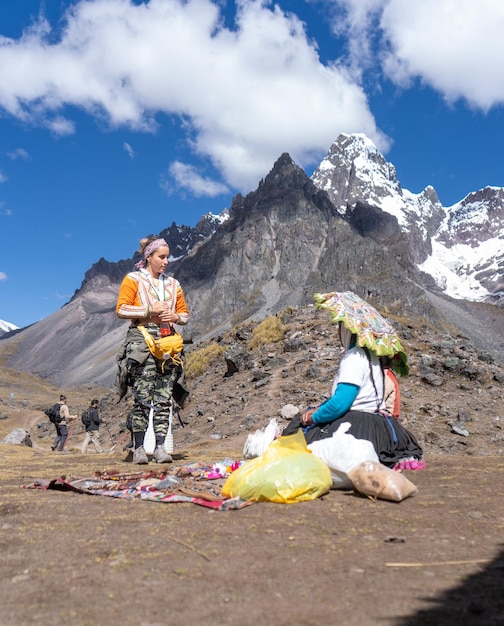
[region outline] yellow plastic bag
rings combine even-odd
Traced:
[[[247,501],[269,501],[287,504],[307,500],[313,500],[328,492],[332,483],[331,475],[328,466],[308,449],[302,431],[298,430],[295,434],[281,437],[273,441],[261,456],[246,462],[229,476],[222,489],[222,494],[229,498],[237,497]]]

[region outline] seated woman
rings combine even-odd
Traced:
[[[422,469],[426,466],[423,457],[423,451],[413,435],[385,411],[384,396],[384,372],[379,360],[375,353],[356,344],[356,338],[340,321],[339,326],[340,341],[345,349],[338,372],[334,380],[331,397],[317,408],[309,408],[299,417],[294,418],[284,431],[283,435],[292,434],[302,427],[307,443],[332,436],[342,422],[349,422],[351,426],[348,432],[357,438],[372,441],[381,464],[398,469]]]

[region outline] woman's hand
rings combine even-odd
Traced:
[[[163,311],[159,316],[162,322],[176,323],[180,320],[180,316],[176,312],[168,311]]]
[[[158,324],[161,322],[178,323],[180,317],[178,313],[172,311],[168,307],[166,303],[161,301],[159,302],[155,302],[151,309],[150,316],[150,321]]]
[[[313,419],[313,413],[318,409],[314,408],[308,408],[302,415],[300,419],[300,422],[302,426],[308,426],[314,424]]]
[[[152,306],[150,312],[151,317],[160,317],[161,314],[167,310],[165,303],[160,301],[156,301]]]

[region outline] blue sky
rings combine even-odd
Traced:
[[[252,191],[284,151],[311,175],[340,133],[364,132],[396,168],[400,184],[416,194],[431,183],[446,207],[485,185],[504,186],[502,143],[504,124],[504,4],[499,0],[342,0],[230,1],[193,0],[1,0],[0,15],[0,319],[22,327],[45,318],[67,302],[93,263],[103,257],[112,262],[131,257],[141,237],[161,230],[173,223],[193,225],[207,212],[221,213],[236,194]]]

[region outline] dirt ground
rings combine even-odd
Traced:
[[[98,456],[91,445],[86,456],[77,451],[84,435],[78,420],[69,440],[67,455],[50,451],[54,430],[42,412],[58,398],[61,390],[46,380],[4,367],[0,345],[0,441],[17,426],[29,431],[34,446],[0,444],[0,626],[165,626],[235,625],[298,626],[504,626],[504,419],[503,406],[504,364],[491,359],[463,335],[447,336],[426,325],[401,325],[411,367],[409,377],[401,380],[402,403],[401,420],[417,436],[425,452],[426,470],[406,473],[419,490],[416,496],[398,503],[371,500],[349,491],[332,491],[318,500],[289,505],[262,503],[231,511],[211,510],[192,503],[167,503],[120,499],[53,490],[22,489],[37,479],[54,479],[62,476],[89,477],[98,471],[139,471],[126,460],[122,442],[111,452]],[[241,460],[247,435],[266,424],[287,403],[302,408],[325,399],[339,356],[331,323],[302,308],[283,321],[289,325],[285,342],[247,352],[250,364],[228,377],[225,359],[210,365],[206,374],[190,379],[190,397],[182,412],[185,427],[175,424],[175,468],[194,461],[210,464],[229,459]],[[114,405],[111,389],[65,389],[71,412],[80,413],[93,396],[100,399],[101,415],[109,420],[112,440],[117,441],[129,407],[126,401]],[[243,346],[247,328],[228,341]],[[112,443],[106,428],[100,430],[105,450]],[[9,405],[9,393],[15,392],[15,409]]]
[[[51,479],[63,475],[90,476],[97,470],[132,470],[120,446],[108,454],[53,453],[47,439],[27,446],[0,445],[0,541],[2,558],[0,563],[1,626],[104,625],[142,626],[219,624],[292,626],[369,625],[412,626],[430,624],[484,626],[504,624],[504,457],[426,455],[427,470],[407,473],[420,490],[416,496],[399,503],[369,499],[347,491],[332,491],[319,500],[288,505],[261,502],[235,511],[215,511],[189,503],[161,503],[22,488],[39,478]],[[213,463],[228,458],[241,459],[244,438],[197,441],[176,449],[175,466],[190,460]],[[35,429],[41,413],[21,410],[0,422],[1,439],[15,426]]]

